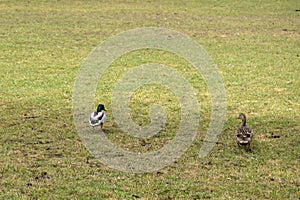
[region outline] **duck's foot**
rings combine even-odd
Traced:
[[[252,149],[250,143],[248,145],[248,151],[252,151]]]

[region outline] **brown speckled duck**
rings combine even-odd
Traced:
[[[246,118],[245,114],[241,113],[238,118],[242,120],[242,124],[237,130],[235,136],[236,140],[238,145],[241,146],[247,145],[249,151],[250,150],[251,152],[251,143],[254,135],[252,129],[247,126],[246,123]]]

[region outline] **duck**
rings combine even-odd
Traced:
[[[235,136],[238,146],[243,146],[247,145],[248,150],[250,151],[252,150],[251,145],[251,143],[253,139],[254,134],[252,129],[246,125],[246,115],[242,113],[240,113],[238,119],[240,119],[242,120],[242,124],[237,130]]]
[[[106,111],[105,106],[103,104],[99,104],[97,107],[97,108],[96,112],[93,112],[90,114],[89,121],[90,126],[99,126],[100,124],[100,129],[103,129],[103,126],[106,120],[106,115],[104,111]]]

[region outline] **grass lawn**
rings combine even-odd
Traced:
[[[294,0],[280,1],[238,1],[234,0],[214,1],[165,1],[93,1],[47,1],[43,0],[31,1],[2,0],[0,4],[0,113],[0,199],[133,199],[137,198],[146,199],[300,199],[300,78],[300,3]],[[210,95],[204,80],[196,72],[192,65],[185,60],[169,52],[148,49],[131,52],[115,60],[98,83],[95,104],[100,101],[106,105],[108,119],[104,127],[104,131],[112,142],[129,151],[140,152],[149,152],[159,149],[174,138],[180,119],[180,105],[176,96],[166,88],[158,85],[146,85],[136,90],[129,103],[131,117],[136,124],[144,126],[150,123],[148,108],[155,103],[164,106],[168,118],[162,131],[142,144],[141,140],[124,134],[113,120],[111,102],[112,92],[118,80],[133,67],[150,62],[160,63],[177,70],[190,83],[199,102],[201,118],[196,138],[186,153],[178,160],[171,165],[155,172],[138,174],[120,172],[104,165],[91,155],[83,144],[74,125],[72,109],[73,89],[77,74],[82,64],[92,50],[108,38],[124,31],[142,27],[162,27],[183,33],[197,41],[209,54],[218,68],[223,80],[226,91],[227,105],[226,121],[218,143],[210,154],[201,160],[198,155],[210,121],[211,109]],[[233,138],[236,128],[241,124],[237,117],[241,111],[248,116],[248,125],[254,129],[255,135],[252,153],[237,147]]]

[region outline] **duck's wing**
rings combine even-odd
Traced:
[[[243,134],[238,132],[238,133],[235,134],[235,139],[239,141],[242,140],[243,140]]]
[[[97,120],[99,119],[97,119],[98,113],[97,112],[93,112],[90,114],[90,118],[89,119],[94,121]]]
[[[252,129],[246,126],[242,126],[238,128],[236,134],[241,134],[245,135],[248,134],[252,134]]]
[[[101,122],[104,123],[106,120],[106,115],[103,111],[103,114],[101,118]]]
[[[253,130],[250,128],[246,126],[245,128],[244,126],[244,131],[246,136],[250,138],[252,138],[254,134],[253,135]]]
[[[238,128],[236,132],[235,137],[238,142],[246,142],[244,143],[251,141],[253,136],[253,132],[252,129],[246,126],[242,126]]]
[[[95,112],[91,113],[89,120],[89,124],[92,126],[96,126],[101,124],[101,120],[97,119],[99,118],[99,113]]]

